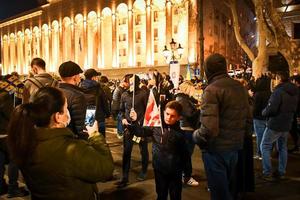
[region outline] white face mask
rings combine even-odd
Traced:
[[[71,119],[70,114],[68,108],[66,112],[67,120],[65,122],[61,122],[61,125],[62,123],[64,127],[67,127],[70,123]]]

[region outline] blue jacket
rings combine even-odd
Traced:
[[[292,125],[293,117],[295,113],[297,108],[298,98],[298,88],[293,84],[289,82],[285,82],[280,84],[276,87],[269,100],[267,107],[262,111],[262,115],[268,118],[267,123],[267,127],[272,130],[276,131],[285,132],[290,131]]]

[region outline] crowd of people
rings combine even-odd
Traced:
[[[2,76],[0,87],[1,97],[0,112],[0,194],[8,193],[8,197],[25,196],[31,194],[32,199],[99,199],[96,183],[112,179],[114,167],[113,159],[106,141],[106,118],[112,116],[117,125],[117,136],[123,140],[122,175],[116,184],[118,188],[125,188],[129,183],[129,175],[132,149],[135,142],[139,146],[142,166],[136,180],[143,182],[147,177],[149,158],[148,143],[152,142],[152,153],[157,199],[166,200],[169,195],[171,200],[181,200],[182,185],[198,186],[199,182],[193,178],[192,156],[196,144],[200,147],[209,189],[212,200],[230,200],[240,198],[245,192],[254,191],[254,180],[253,157],[262,160],[262,179],[269,181],[285,179],[287,160],[287,140],[289,131],[293,137],[294,148],[289,151],[299,151],[298,142],[300,123],[300,76],[289,77],[289,72],[277,72],[273,75],[264,75],[257,79],[233,78],[228,75],[226,61],[223,55],[213,54],[206,59],[204,68],[206,77],[206,82],[196,78],[187,81],[181,76],[179,80],[179,87],[175,88],[169,75],[154,69],[149,70],[147,79],[128,73],[116,84],[111,87],[109,78],[94,69],[82,70],[79,65],[71,61],[62,63],[59,67],[59,80],[46,72],[46,62],[40,58],[34,58],[31,63],[31,76],[20,82],[16,74]],[[144,126],[145,115],[149,108],[147,103],[152,93],[159,108],[159,126]],[[275,141],[279,157],[278,170],[272,171],[271,154]],[[85,121],[87,108],[95,106],[95,123],[86,125]],[[19,169],[23,175],[27,188],[20,188],[17,182]],[[8,186],[4,179],[4,165],[8,163]],[[256,136],[256,148],[254,157],[252,139],[253,129]]]

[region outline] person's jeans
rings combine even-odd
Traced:
[[[123,175],[122,180],[127,181],[128,181],[129,172],[131,159],[131,154],[134,142],[133,140],[132,142],[132,137],[126,134],[123,138],[123,161],[122,165]],[[144,141],[140,141],[139,146],[142,159],[142,173],[146,174],[147,172],[148,164],[149,160],[148,143],[145,137]]]
[[[99,121],[98,126],[99,134],[100,132],[103,136],[104,138],[106,135],[106,129],[105,120],[104,122],[100,122]]]
[[[117,134],[119,135],[123,135],[124,129],[123,125],[122,124],[122,116],[120,112],[117,116]]]
[[[211,200],[232,200],[235,195],[236,191],[236,167],[238,159],[238,151],[229,151],[227,152],[203,152],[202,157],[204,164],[206,174],[207,178],[208,186],[211,192]]]
[[[189,155],[187,159],[186,163],[184,163],[184,177],[187,178],[191,177],[192,175],[192,155],[194,150],[195,144],[193,140],[193,131],[185,131],[185,135],[186,143]]]
[[[280,175],[284,175],[286,171],[287,159],[287,142],[288,132],[280,132],[272,130],[268,128],[266,128],[266,129],[263,136],[261,144],[262,159],[263,169],[263,174],[266,175],[270,175],[272,174],[271,155],[272,149],[272,145],[275,141],[276,143],[279,154],[278,171]]]
[[[163,173],[157,170],[154,170],[155,181],[157,197],[157,200],[167,200],[168,198],[168,192],[170,195],[170,200],[181,200],[182,187],[182,183],[181,176],[182,178],[181,172],[177,173],[170,174],[166,173]]]
[[[266,120],[261,120],[255,119],[253,120],[254,130],[256,134],[256,138],[257,146],[256,144],[257,150],[257,152],[256,152],[258,156],[261,156],[261,152],[260,148],[261,142],[264,132],[266,128]]]

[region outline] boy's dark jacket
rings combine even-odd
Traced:
[[[163,135],[161,127],[142,127],[135,123],[128,128],[133,129],[132,133],[133,133],[137,136],[152,136],[153,140],[153,146],[152,150],[153,158],[153,167],[154,169],[166,174],[181,173],[183,169],[183,166],[186,161],[188,154],[184,136],[184,132],[180,129],[179,122],[171,126],[163,124]]]

